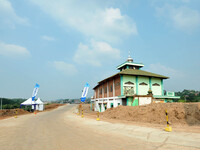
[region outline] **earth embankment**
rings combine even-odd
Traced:
[[[161,103],[157,104],[153,103],[153,104],[141,106],[134,106],[136,107],[128,106],[119,106],[115,108],[111,108],[102,113],[101,115],[103,118],[114,119],[130,121],[148,123],[161,124],[165,124],[166,122],[166,117],[165,110],[167,110],[169,118],[169,122],[172,124],[179,124],[196,125],[200,125],[200,103]]]

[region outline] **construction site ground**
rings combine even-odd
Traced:
[[[113,123],[121,123],[130,125],[134,125],[145,126],[159,129],[163,129],[167,126],[166,121],[166,117],[165,110],[167,110],[169,119],[170,126],[171,126],[174,132],[180,132],[182,131],[187,132],[200,133],[200,103],[161,103],[157,104],[153,104],[133,107],[134,106],[119,106],[115,108],[108,109],[104,112],[99,113],[100,117],[99,117],[101,121],[105,121]],[[84,114],[87,117],[93,119],[97,119],[97,112],[93,111],[92,110],[90,106],[92,105],[89,104],[83,104]],[[77,107],[78,108],[81,106]]]
[[[159,128],[146,127],[137,125],[131,125],[122,123],[102,121],[97,121],[92,117],[90,118],[77,115],[77,105],[72,105],[68,104],[60,107],[59,108],[34,115],[35,114],[22,115],[17,118],[12,117],[6,119],[0,120],[0,140],[1,150],[14,150],[18,149],[23,150],[45,150],[43,149],[52,150],[103,150],[131,150],[135,149],[154,150],[166,150],[170,149],[175,150],[179,149],[184,150],[195,150],[200,149],[200,133],[183,132],[166,132]],[[87,116],[93,116],[88,113]]]

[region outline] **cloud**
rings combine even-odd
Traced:
[[[137,32],[138,33],[136,24],[131,18],[127,16],[122,14],[119,8],[106,8],[99,6],[101,5],[93,4],[96,2],[77,0],[78,1],[70,0],[67,1],[63,0],[56,0],[58,1],[50,0],[32,0],[33,3],[37,5],[45,12],[55,19],[58,23],[66,29],[70,27],[80,32],[84,35],[89,37],[90,38],[94,38],[98,40],[100,40],[112,42],[118,41],[123,37],[130,35],[137,35]]]
[[[77,73],[77,69],[76,68],[73,64],[69,64],[62,61],[54,61],[52,64],[53,67],[60,71],[66,73],[64,74],[72,75],[76,73]]]
[[[16,14],[14,9],[13,8],[11,3],[7,0],[0,0],[0,19],[2,24],[5,24],[10,26],[14,28],[15,28],[15,24],[20,24],[27,25],[29,24],[27,20],[27,19],[21,17]]]
[[[155,63],[157,64],[150,64],[148,68],[148,71],[155,73],[161,74],[162,75],[167,76],[171,78],[180,78],[184,77],[184,73],[181,72],[181,71],[171,68],[167,66],[165,66],[159,63]]]
[[[95,66],[101,66],[103,62],[107,62],[111,60],[120,58],[120,50],[113,48],[107,43],[106,42],[102,42],[93,40],[92,39],[88,45],[80,43],[74,57],[74,61],[79,64],[89,64]]]
[[[6,44],[2,42],[0,42],[0,55],[10,57],[26,57],[30,56],[30,52],[24,47],[18,45],[10,44]]]
[[[44,40],[51,41],[55,41],[55,38],[50,36],[43,35],[41,38]]]
[[[156,7],[156,11],[159,17],[160,17],[166,20],[166,24],[167,23],[174,26],[175,28],[183,31],[189,33],[191,33],[199,29],[200,25],[200,15],[199,11],[195,10],[185,6],[174,7],[173,5],[165,4],[164,6],[160,7]]]

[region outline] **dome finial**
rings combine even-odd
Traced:
[[[129,55],[127,61],[129,62],[133,62],[133,58],[131,58],[130,53],[130,52],[129,50]]]

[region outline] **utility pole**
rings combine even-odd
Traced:
[[[2,109],[2,97],[1,99],[1,111]]]

